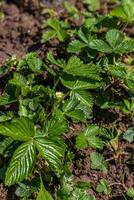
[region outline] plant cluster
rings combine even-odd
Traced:
[[[116,160],[122,153],[118,141],[125,140],[130,143],[134,142],[134,127],[130,127],[124,132],[114,128],[107,128],[97,123],[92,123],[98,109],[102,112],[112,109],[122,113],[133,121],[134,113],[134,68],[133,64],[134,40],[123,31],[125,25],[130,26],[134,20],[134,0],[122,0],[116,8],[104,16],[94,14],[93,10],[99,10],[100,4],[98,0],[92,1],[85,0],[83,4],[87,6],[87,9],[81,13],[83,20],[81,28],[72,26],[73,22],[79,18],[78,10],[65,1],[65,8],[68,14],[69,21],[64,20],[49,18],[46,25],[47,30],[43,33],[41,41],[43,43],[53,42],[53,40],[58,40],[60,44],[66,47],[65,52],[66,57],[59,57],[55,52],[51,50],[46,53],[44,60],[40,59],[36,53],[32,52],[26,55],[25,58],[18,60],[14,56],[3,65],[0,69],[0,89],[1,93],[0,100],[0,150],[1,158],[9,161],[3,163],[0,169],[1,178],[7,186],[18,184],[16,194],[22,198],[27,199],[40,188],[36,198],[38,200],[48,199],[49,200],[74,200],[78,199],[83,200],[96,200],[95,196],[89,193],[88,189],[93,187],[90,183],[80,182],[73,184],[73,177],[69,169],[70,164],[74,159],[74,154],[65,141],[65,134],[69,129],[70,123],[83,123],[85,128],[76,136],[74,146],[75,151],[84,149],[89,147],[93,150],[89,158],[91,165],[91,169],[102,171],[102,173],[108,173],[109,164],[102,153],[104,148],[111,150]],[[96,192],[106,195],[110,195],[113,190],[106,179],[101,179],[96,188]],[[126,188],[126,198],[130,197],[134,198],[134,188]],[[44,187],[43,180],[49,183],[48,188]],[[57,180],[57,184],[54,189],[50,186]],[[133,158],[130,152],[129,157]],[[52,189],[48,192],[49,187]],[[101,30],[105,28],[106,31]]]

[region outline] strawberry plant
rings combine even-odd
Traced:
[[[46,8],[43,2],[39,2],[39,8],[32,10],[32,17],[39,17],[38,9],[42,12],[37,24],[43,21],[40,25],[39,32],[36,36],[31,36],[33,40],[39,39],[38,45],[27,47],[27,54],[21,58],[13,55],[2,64],[0,71],[0,180],[9,191],[13,189],[14,193],[11,199],[23,198],[25,200],[31,199],[42,200],[48,199],[53,200],[86,200],[113,199],[117,197],[121,199],[134,198],[133,184],[133,153],[134,131],[134,71],[133,67],[134,61],[133,57],[134,45],[133,33],[128,32],[134,21],[133,10],[134,4],[133,0],[111,1],[103,4],[98,0],[93,1],[89,0],[85,0],[81,2],[75,2],[65,1],[62,6],[62,10],[56,10],[60,8],[56,6],[54,10],[50,7]],[[24,34],[26,35],[30,34],[30,30]],[[25,6],[25,12],[28,12]]]

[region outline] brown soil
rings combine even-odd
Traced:
[[[35,0],[15,0],[13,1],[5,1],[1,6],[1,10],[5,15],[4,19],[0,19],[0,65],[2,65],[5,61],[7,59],[14,54],[18,57],[23,57],[27,52],[37,50],[39,55],[43,56],[48,49],[47,44],[41,45],[40,41],[40,37],[42,32],[41,23],[44,18],[40,15],[43,5],[47,5],[54,8],[57,13],[56,18],[58,14],[63,17],[63,12],[65,16],[65,14],[62,5],[63,0],[53,1],[53,3],[49,0],[42,0],[42,2]],[[82,151],[77,151],[74,147],[75,142],[75,138],[84,127],[84,125],[80,124],[71,125],[70,130],[65,136],[68,144],[72,150],[75,154],[74,162],[71,167],[72,171],[74,175],[74,181],[84,180],[88,181],[92,183],[92,189],[89,191],[94,194],[97,200],[123,200],[122,193],[124,193],[126,188],[134,187],[134,163],[130,163],[130,157],[128,154],[129,152],[134,153],[134,144],[129,144],[123,141],[119,142],[120,155],[115,155],[110,149],[106,149],[102,152],[105,157],[108,161],[109,165],[109,170],[107,174],[102,173],[91,169],[89,156],[93,150],[89,148]],[[133,125],[133,120],[129,116],[125,116],[117,110],[111,110],[98,113],[97,111],[97,116],[94,116],[94,122],[105,127],[114,127],[122,131]],[[112,188],[112,195],[108,196],[96,193],[95,190],[97,184],[101,178],[107,179]],[[103,6],[100,11],[100,13],[106,13],[115,5],[111,4],[107,7],[108,0],[102,0]],[[64,47],[60,47],[60,44],[55,40],[52,45],[50,44],[49,49],[52,48],[59,47],[56,49],[60,49],[59,55],[64,54],[60,51],[64,51]],[[7,191],[5,189],[2,184],[0,186],[0,199],[6,200]],[[74,6],[75,2],[79,10],[83,8],[81,1],[70,0]],[[81,21],[80,20],[76,22],[76,25],[80,25]],[[134,31],[133,32],[131,28],[132,35]]]
[[[0,64],[3,64],[5,61],[7,59],[12,55],[16,54],[19,57],[23,56],[27,53],[29,48],[34,44],[36,40],[39,35],[39,27],[40,23],[32,14],[27,12],[23,12],[14,4],[7,3],[3,3],[2,6],[1,10],[5,15],[4,19],[0,20]]]
[[[7,191],[3,184],[0,184],[0,200],[7,200]]]
[[[74,181],[77,182],[79,181],[90,182],[92,186],[90,190],[89,189],[90,194],[91,194],[95,195],[97,200],[124,200],[124,197],[121,195],[126,192],[127,188],[133,188],[134,186],[134,162],[132,162],[133,158],[134,148],[134,144],[131,144],[124,141],[120,141],[118,144],[118,149],[119,147],[118,153],[116,153],[111,150],[107,148],[105,148],[103,152],[100,151],[103,155],[109,166],[107,174],[91,169],[90,160],[90,155],[94,150],[90,148],[87,148],[83,150],[76,151],[75,147],[75,138],[84,128],[85,127],[80,124],[74,124],[74,125],[70,127],[70,131],[65,135],[67,142],[72,150],[75,156],[74,161],[71,167],[71,170],[74,176]],[[103,195],[96,192],[96,187],[98,183],[102,178],[106,179],[111,187],[112,190],[111,195]],[[104,128],[105,127],[112,127],[113,124],[115,126],[113,127],[118,127],[120,123],[125,123],[120,119],[117,123],[116,119],[114,123],[112,118],[110,123],[110,119],[109,118],[109,122],[103,123]],[[131,125],[128,122],[127,126]]]

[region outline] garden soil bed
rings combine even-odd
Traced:
[[[76,151],[73,145],[75,141],[75,136],[79,134],[83,127],[81,124],[70,124],[70,130],[65,136],[67,142],[70,147],[75,154],[74,162],[72,163],[71,170],[74,176],[74,181],[76,182],[82,180],[91,182],[94,188],[89,192],[95,195],[97,200],[123,200],[122,193],[128,188],[134,187],[134,157],[133,159],[133,163],[130,163],[130,157],[128,157],[128,152],[134,153],[134,144],[130,144],[123,141],[118,144],[122,153],[119,156],[114,154],[113,152],[106,149],[102,152],[106,159],[109,159],[110,164],[108,174],[104,174],[91,169],[90,166],[89,156],[92,151],[94,151],[88,148],[82,151]],[[43,56],[45,51],[49,50],[49,46],[40,43],[40,39],[42,32],[42,20],[44,20],[44,16],[40,15],[43,3],[45,7],[51,5],[57,12],[63,13],[63,8],[60,1],[58,1],[58,7],[56,2],[52,5],[49,1],[45,1],[41,3],[41,4],[36,1],[20,1],[20,3],[15,3],[19,1],[5,1],[1,6],[1,10],[5,15],[4,19],[0,20],[0,65],[4,64],[7,59],[14,55],[15,55],[19,58],[25,56],[28,52],[33,51],[37,51],[39,55]],[[128,127],[132,126],[133,122],[121,114],[115,111],[111,111],[107,117],[103,116],[99,117],[95,116],[93,121],[106,127],[115,127],[122,130],[126,130]],[[102,177],[108,180],[112,188],[112,194],[108,196],[96,193],[95,190],[97,184]],[[0,190],[0,200],[12,200],[3,196],[8,192],[8,189],[4,189],[4,185],[1,185]],[[104,1],[103,6],[100,12],[107,12],[108,9],[106,1]],[[82,6],[81,2],[77,2],[77,5],[80,9]],[[50,47],[51,48],[56,48],[57,42]],[[71,2],[75,5],[75,0]]]

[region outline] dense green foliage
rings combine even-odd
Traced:
[[[109,167],[107,162],[101,152],[105,148],[114,149],[115,153],[118,149],[117,145],[119,140],[125,140],[129,142],[134,142],[134,130],[131,126],[125,133],[118,130],[105,128],[96,123],[92,123],[95,114],[94,107],[104,112],[105,110],[114,109],[118,110],[128,117],[133,118],[134,114],[134,73],[132,52],[134,51],[134,40],[119,28],[117,23],[120,19],[124,23],[133,23],[134,19],[134,4],[133,0],[122,0],[119,6],[105,16],[95,16],[92,11],[99,9],[99,1],[91,2],[93,1],[83,1],[88,7],[87,13],[83,13],[83,22],[82,27],[73,27],[67,22],[65,23],[61,20],[49,18],[46,26],[49,28],[43,33],[41,41],[43,43],[56,39],[60,41],[62,45],[66,45],[65,51],[67,56],[59,57],[52,51],[48,51],[44,60],[41,60],[36,53],[32,52],[26,55],[26,57],[20,60],[13,57],[4,64],[0,69],[0,76],[5,79],[5,83],[2,94],[0,97],[0,154],[4,157],[9,157],[10,162],[8,166],[3,165],[1,169],[2,173],[2,178],[7,186],[18,184],[18,194],[26,200],[40,186],[40,190],[37,196],[37,200],[43,200],[43,198],[50,200],[56,199],[59,200],[96,200],[94,195],[87,193],[87,188],[93,187],[86,183],[73,185],[72,176],[69,170],[69,166],[73,159],[73,154],[66,143],[64,135],[69,129],[70,123],[84,123],[85,128],[76,137],[75,146],[75,150],[81,150],[89,147],[94,149],[89,158],[91,164],[91,168],[95,170],[99,170],[103,173],[107,173]],[[59,180],[59,186],[55,188],[55,192],[52,196],[44,187],[41,176],[44,178],[47,171],[49,175],[48,180],[58,178]],[[107,195],[111,193],[111,188],[106,179],[101,179],[97,186],[96,191]],[[65,6],[71,21],[78,19],[78,9],[65,2]],[[33,186],[35,170],[42,159],[43,159],[43,170],[40,170],[38,176],[35,186]],[[134,189],[130,188],[127,192],[127,195],[134,198]],[[100,31],[104,26],[108,31],[105,33]],[[123,56],[127,57],[127,62],[125,61]],[[31,182],[30,189],[27,189]],[[42,172],[45,168],[46,172]]]

